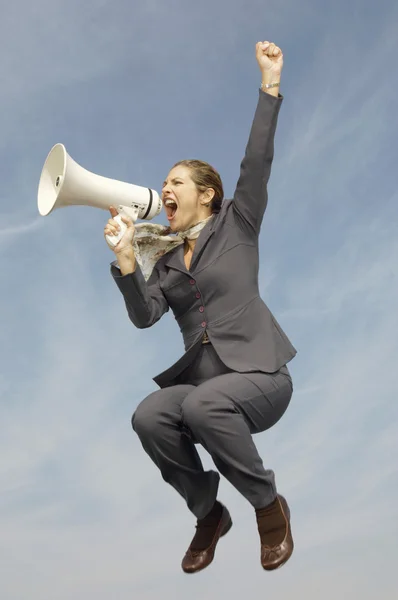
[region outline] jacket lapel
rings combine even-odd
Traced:
[[[172,268],[186,273],[188,272],[185,266],[184,259],[184,244],[183,244],[175,248],[167,254],[167,257],[165,261],[165,265],[170,268]]]
[[[206,224],[206,225],[200,233],[195,246],[190,266],[190,271],[192,274],[196,266],[202,253],[214,231],[212,227],[213,219]]]

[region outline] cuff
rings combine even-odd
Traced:
[[[110,267],[111,273],[117,285],[124,296],[128,296],[132,294],[136,297],[137,293],[142,299],[144,296],[147,285],[141,269],[137,262],[135,271],[126,275],[122,275],[119,266],[117,265],[117,261],[112,262]]]

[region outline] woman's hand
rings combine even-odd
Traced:
[[[275,78],[276,80],[280,77],[283,66],[283,54],[280,48],[273,43],[266,41],[264,42],[258,42],[256,45],[256,58],[263,76],[268,79]]]
[[[115,252],[116,255],[132,253],[133,251],[132,244],[135,233],[135,227],[132,219],[123,215],[121,219],[127,228],[124,234],[116,246],[112,247],[108,243],[108,247]],[[120,226],[114,218],[118,215],[118,212],[112,205],[109,209],[111,216],[104,229],[104,236],[113,235],[117,235],[120,230]]]

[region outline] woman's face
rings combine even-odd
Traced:
[[[201,194],[198,190],[194,182],[191,177],[190,168],[180,165],[171,170],[166,179],[163,185],[162,192],[162,198],[170,228],[174,231],[183,231],[210,215],[211,210],[207,207],[202,204],[209,202],[208,194]]]

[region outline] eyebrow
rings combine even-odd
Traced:
[[[172,179],[171,182],[175,183],[178,180],[183,180],[182,177],[176,177]],[[164,186],[167,182],[167,181],[166,179],[163,183],[163,188]]]

